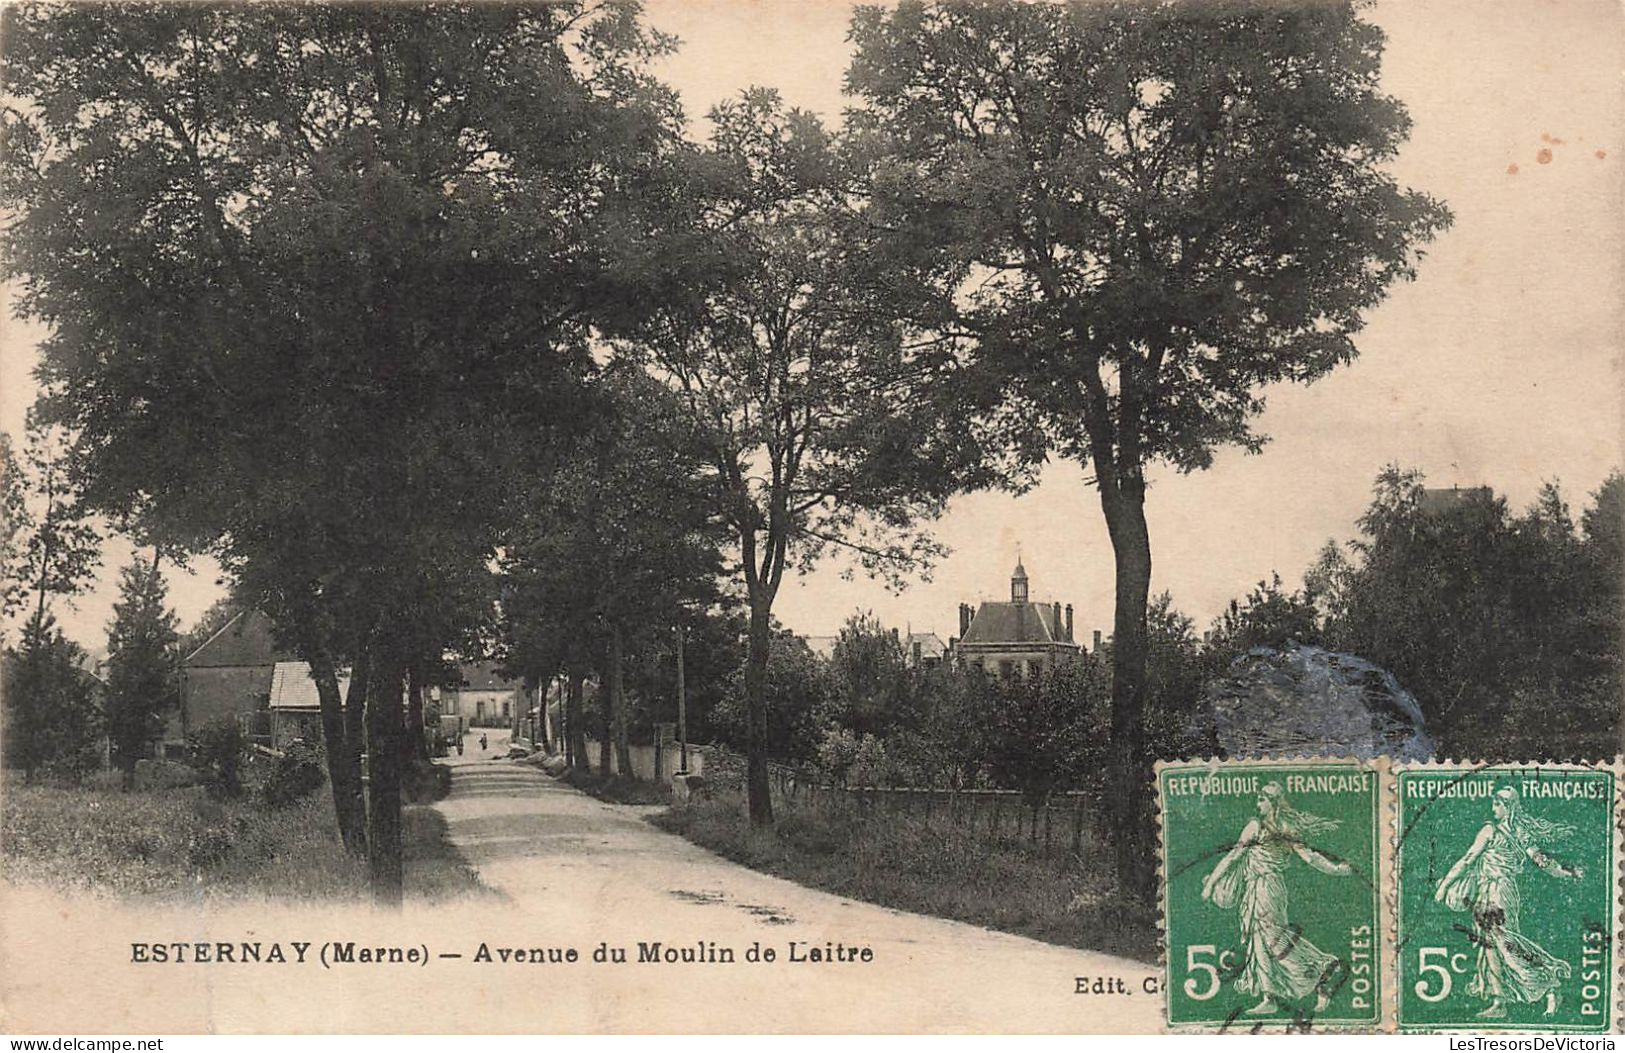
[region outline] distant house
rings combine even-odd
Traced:
[[[960,636],[951,647],[955,662],[962,668],[978,669],[1007,679],[1022,676],[1032,676],[1081,650],[1073,638],[1073,608],[1069,603],[1064,609],[1059,602],[1043,603],[1030,601],[1027,573],[1019,560],[1011,577],[1011,598],[1009,602],[984,602],[974,609],[968,604],[960,604]]]
[[[474,724],[498,725],[512,723],[515,714],[525,712],[529,707],[522,681],[501,676],[494,661],[480,661],[459,665],[460,684],[441,689],[439,695],[442,715],[463,717]]]
[[[239,613],[182,661],[180,708],[168,721],[163,739],[166,750],[183,745],[189,733],[225,719],[251,724],[255,714],[267,712],[270,702],[273,676],[277,663],[297,661],[295,657],[276,647],[270,619],[253,611]]]
[[[258,733],[269,737],[271,746],[280,747],[296,739],[312,742],[321,740],[321,722],[319,694],[308,664],[301,661],[284,661],[274,664],[267,708]],[[338,671],[337,678],[340,696],[345,697],[349,687],[351,671],[347,668]]]
[[[907,664],[911,668],[927,668],[940,664],[947,654],[947,644],[934,633],[918,633],[910,632],[903,642]]]

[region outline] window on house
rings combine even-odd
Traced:
[[[1001,660],[999,663],[999,672],[1002,679],[1009,680],[1014,679],[1015,675],[1015,662],[1012,660]]]

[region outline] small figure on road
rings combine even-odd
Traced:
[[[488,751],[488,739],[486,734],[482,733],[480,737],[480,745],[482,752]]]
[[[456,742],[456,750],[458,755],[460,756],[464,754],[464,736],[459,735]]]

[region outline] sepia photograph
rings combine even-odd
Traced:
[[[1619,1033],[1625,690],[1625,94],[1625,10],[1614,0],[717,0],[16,2],[0,7],[0,1026],[12,1035],[1539,1033]]]

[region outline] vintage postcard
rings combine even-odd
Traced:
[[[1625,210],[1625,15],[1615,0],[553,0],[543,3],[15,3],[0,8],[0,1021],[7,1034],[1551,1032],[1619,1032],[1619,816],[1625,657]]]

